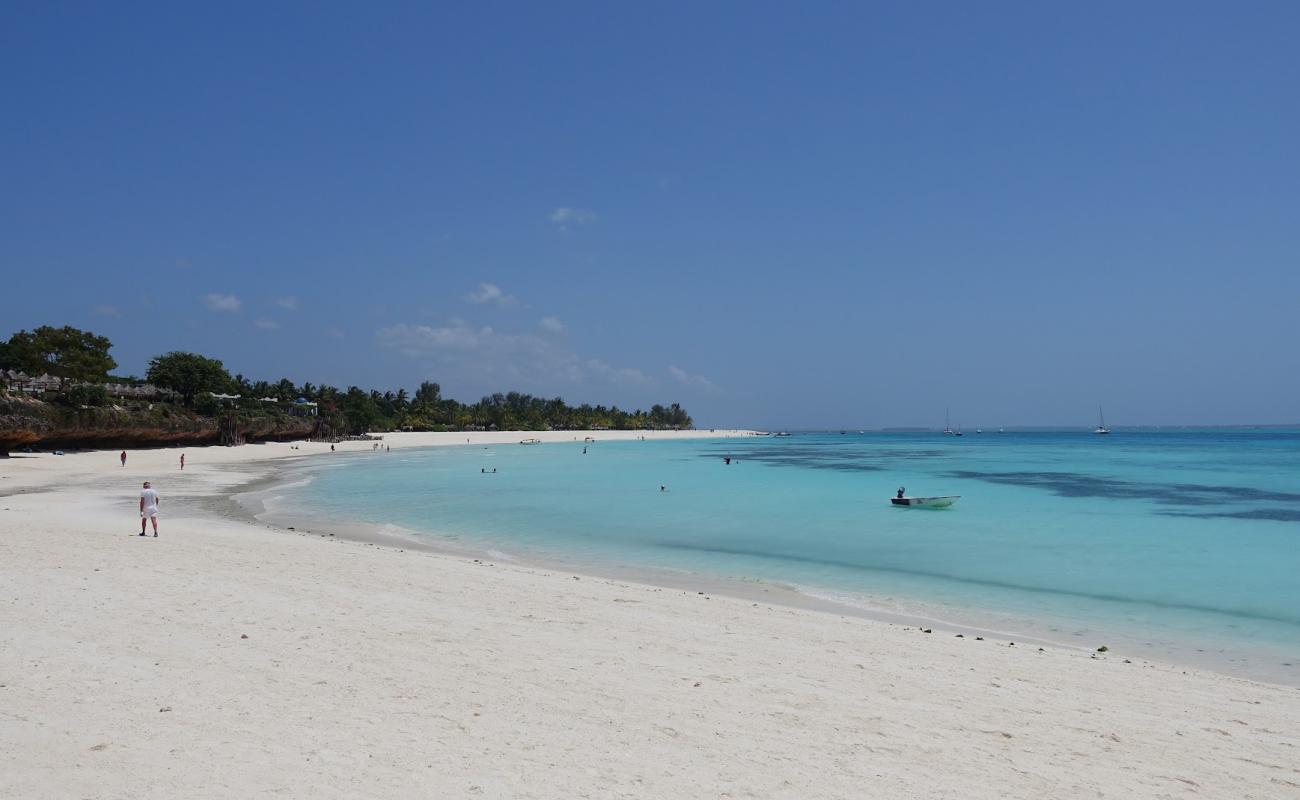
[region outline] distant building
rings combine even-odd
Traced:
[[[2,373],[5,385],[8,389],[31,394],[36,394],[59,389],[61,382],[59,378],[46,374],[36,377],[31,377],[21,372],[9,370]]]

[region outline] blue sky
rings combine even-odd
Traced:
[[[432,378],[460,400],[509,389],[633,407],[680,400],[702,424],[778,427],[941,425],[946,404],[962,425],[1090,424],[1100,401],[1111,424],[1300,421],[1300,262],[1300,5],[1293,3],[901,3],[785,4],[514,4],[9,4],[0,36],[0,268],[3,272],[3,333],[43,324],[75,324],[110,336],[123,373],[142,373],[151,354],[196,349],[249,376],[398,389]]]

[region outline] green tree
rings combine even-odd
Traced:
[[[353,385],[341,398],[340,406],[348,432],[354,434],[362,434],[379,427],[382,416],[373,396]]]
[[[440,385],[435,382],[423,381],[415,393],[412,403],[418,406],[432,406],[437,404],[441,399],[441,392]]]
[[[12,347],[8,341],[0,341],[0,370],[18,369],[19,366],[16,360],[17,356]]]
[[[30,332],[23,330],[13,335],[8,342],[7,359],[15,362],[15,367],[33,376],[45,373],[61,378],[61,383],[71,380],[87,382],[103,381],[109,372],[118,365],[108,352],[112,345],[109,338],[68,326],[61,327],[41,326]]]
[[[202,392],[225,392],[231,387],[233,380],[221,361],[205,357],[194,353],[175,351],[151,359],[146,377],[149,382],[160,387],[171,389],[180,394],[186,406],[193,407],[195,396]]]

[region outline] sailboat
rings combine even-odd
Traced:
[[[1104,415],[1102,411],[1102,408],[1099,404],[1099,425],[1094,431],[1095,434],[1109,434],[1110,430],[1105,426],[1104,419]]]
[[[954,435],[954,432],[951,427],[950,420],[950,409],[946,407],[945,420],[945,426],[943,430],[943,435]]]

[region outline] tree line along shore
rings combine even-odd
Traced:
[[[677,403],[627,411],[612,405],[568,405],[561,397],[545,398],[519,392],[495,393],[470,404],[443,396],[439,383],[424,380],[412,394],[403,387],[394,391],[279,381],[251,380],[241,374],[231,374],[222,361],[193,352],[172,351],[150,358],[145,376],[116,376],[109,338],[72,327],[41,326],[31,331],[21,330],[0,343],[0,454],[21,447],[224,443],[293,438],[331,439],[387,431],[544,430],[679,430],[694,427],[690,415]]]

